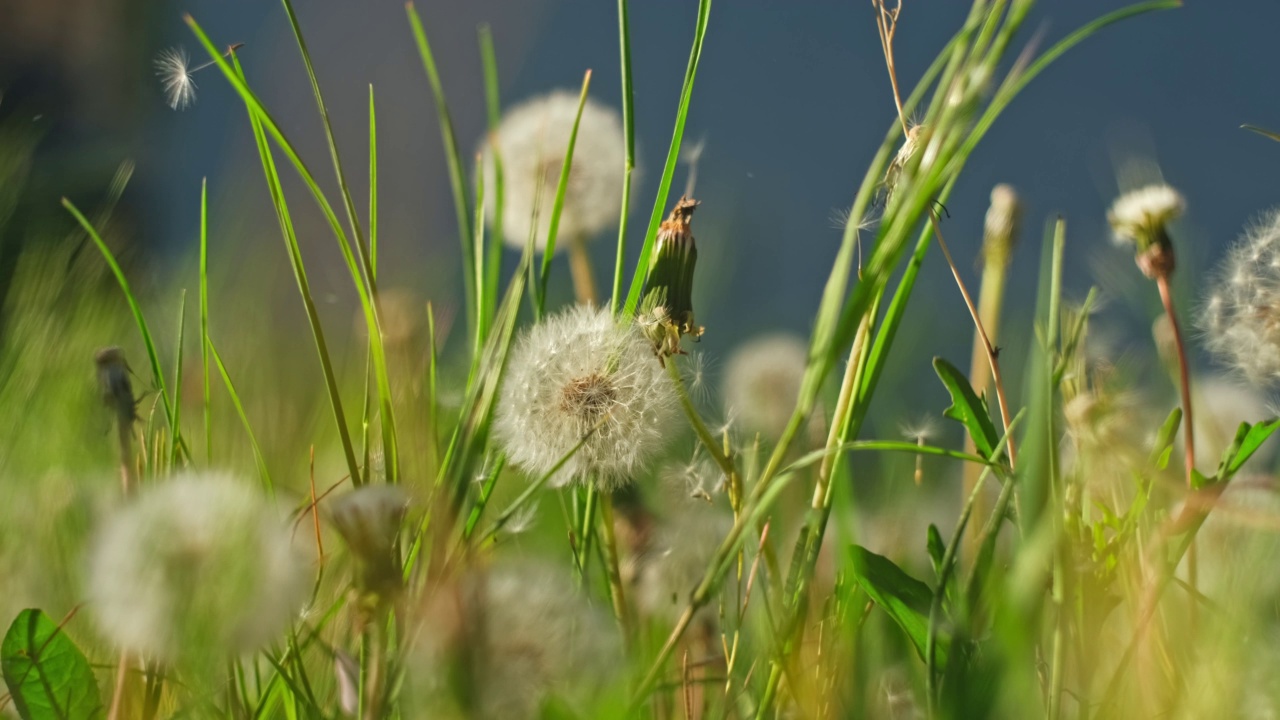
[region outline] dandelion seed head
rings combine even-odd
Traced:
[[[148,488],[104,523],[90,552],[87,584],[90,602],[102,633],[123,649],[154,656],[171,663],[204,660],[221,663],[226,655],[253,650],[277,637],[297,614],[307,595],[307,565],[289,530],[254,487],[220,473],[192,473]]]
[[[167,104],[174,110],[183,110],[194,102],[197,87],[191,74],[188,55],[185,48],[179,47],[162,50],[155,60],[156,73],[160,77]]]
[[[1257,249],[1280,247],[1280,208],[1275,208],[1248,227],[1216,271],[1214,280],[1209,283],[1211,291],[1197,319],[1206,347],[1213,355],[1254,384],[1268,386],[1280,385],[1280,266],[1269,257],[1263,262],[1254,262]]]
[[[543,702],[552,694],[579,710],[587,710],[603,688],[613,681],[623,659],[615,625],[601,607],[594,606],[578,591],[575,581],[559,567],[535,561],[515,563],[501,562],[485,572],[475,571],[459,579],[451,591],[428,601],[419,640],[410,651],[407,678],[409,701],[423,717],[465,717],[514,719],[537,718]],[[465,697],[456,696],[459,675],[483,684],[484,692]]]
[[[724,384],[724,396],[727,411],[735,416],[744,430],[754,433],[758,432],[770,439],[776,439],[781,435],[792,415],[798,398],[807,362],[808,351],[805,342],[796,336],[785,334],[772,334],[753,339],[739,347],[727,361]]]
[[[673,623],[685,608],[690,594],[702,579],[708,565],[733,525],[733,517],[719,507],[702,503],[692,504],[686,503],[670,516],[660,520],[655,528],[648,547],[637,560],[636,584],[636,602],[638,610],[645,616]],[[717,613],[715,603],[709,603],[696,615],[695,622],[714,624]]]
[[[543,251],[546,245],[554,199],[579,102],[579,93],[561,89],[523,102],[506,112],[494,136],[503,170],[504,205],[502,223],[505,243],[521,251],[528,240],[536,202],[538,208],[536,250]],[[557,250],[567,246],[571,238],[589,240],[618,224],[622,191],[622,169],[625,158],[625,140],[619,113],[589,98],[583,108],[557,234]],[[488,138],[479,147],[483,156],[487,221],[492,225],[496,217],[496,174],[491,142]]]
[[[557,473],[554,483],[591,480],[602,490],[613,490],[629,482],[645,469],[664,445],[677,408],[675,392],[643,335],[636,328],[617,325],[608,310],[578,305],[547,318],[523,334],[512,351],[495,421],[494,434],[512,461],[536,477],[546,474],[582,440],[583,444]]]
[[[1159,228],[1181,215],[1185,208],[1185,200],[1177,190],[1166,184],[1153,184],[1125,193],[1114,201],[1108,213],[1108,218],[1113,230],[1113,237],[1117,243],[1141,243]]]

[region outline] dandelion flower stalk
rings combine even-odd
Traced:
[[[1156,283],[1163,307],[1171,328],[1179,367],[1179,387],[1183,409],[1183,418],[1186,486],[1193,491],[1195,466],[1194,425],[1190,387],[1190,373],[1184,341],[1175,310],[1169,281],[1176,265],[1174,250],[1167,228],[1168,223],[1177,218],[1184,211],[1185,201],[1175,189],[1167,185],[1156,184],[1134,190],[1117,198],[1107,214],[1117,242],[1132,244],[1135,250],[1135,261],[1142,273]]]

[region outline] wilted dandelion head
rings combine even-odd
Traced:
[[[189,65],[189,56],[183,47],[162,50],[155,60],[155,67],[165,93],[167,103],[173,110],[183,110],[195,100],[196,88]]]
[[[484,157],[485,201],[488,222],[492,225],[496,217],[496,179],[492,143],[494,138],[503,170],[503,240],[510,246],[523,250],[531,232],[535,203],[538,211],[536,249],[545,250],[553,205],[565,155],[579,103],[578,92],[558,90],[515,105],[506,113],[493,138],[483,141],[480,150]],[[589,98],[582,110],[557,236],[557,249],[565,247],[569,238],[589,239],[618,224],[622,191],[622,172],[625,156],[625,142],[619,113]]]
[[[254,650],[282,633],[305,599],[307,570],[305,561],[292,541],[290,532],[257,489],[221,473],[186,474],[147,489],[105,522],[90,553],[88,588],[91,605],[102,633],[122,648],[173,662],[196,661],[221,662],[226,655]]]
[[[590,481],[605,491],[630,483],[664,445],[676,405],[675,392],[648,343],[636,328],[617,325],[608,310],[578,305],[546,319],[523,334],[511,354],[495,420],[495,434],[511,460],[533,475],[544,475],[582,443],[554,477],[555,482]]]
[[[427,717],[462,717],[515,719],[536,718],[545,700],[554,696],[579,710],[586,710],[622,664],[621,644],[614,624],[602,608],[591,604],[568,574],[555,566],[538,562],[502,563],[486,572],[476,572],[460,578],[449,595],[437,597],[425,607],[421,630],[411,651],[407,679],[411,703]]]
[[[807,362],[807,345],[800,338],[786,334],[772,334],[755,338],[740,346],[727,361],[724,383],[724,397],[727,410],[737,418],[740,427],[751,433],[757,433],[774,440],[781,435],[792,415],[798,398]]]
[[[1207,349],[1256,384],[1274,385],[1280,382],[1280,208],[1276,208],[1246,230],[1217,270],[1216,279],[1210,283],[1211,291],[1201,311],[1198,324],[1203,331]]]
[[[359,568],[357,582],[362,590],[383,594],[398,588],[400,583],[400,564],[395,554],[395,546],[409,502],[408,494],[397,485],[377,484],[367,485],[340,496],[329,502],[328,513],[331,522],[338,531],[355,557]]]

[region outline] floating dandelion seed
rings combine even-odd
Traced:
[[[197,88],[192,77],[192,71],[189,66],[189,56],[184,47],[168,48],[160,52],[155,61],[156,73],[160,77],[168,105],[174,110],[183,110],[194,101]]]
[[[908,439],[914,441],[919,448],[923,448],[927,440],[936,436],[938,431],[937,422],[931,417],[926,416],[915,422],[903,424],[900,428],[901,434]],[[923,454],[917,453],[915,460],[914,482],[917,486],[921,485],[923,478]]]
[[[496,198],[496,169],[493,150],[495,144],[503,171],[503,239],[508,246],[522,251],[533,229],[534,208],[538,207],[536,249],[545,250],[549,232],[551,211],[580,98],[578,91],[559,90],[523,102],[507,111],[495,133],[481,143],[479,150],[484,161],[485,198]],[[618,226],[626,144],[618,112],[588,98],[582,110],[558,231],[559,238],[589,240],[605,230]],[[496,203],[485,202],[488,224],[493,225],[496,218]],[[557,240],[557,251],[571,244]]]
[[[1275,208],[1248,228],[1218,268],[1215,281],[1210,283],[1212,290],[1200,313],[1199,322],[1209,351],[1256,384],[1273,385],[1280,383],[1280,208]]]
[[[173,110],[184,110],[194,102],[197,88],[193,78],[193,74],[213,64],[212,60],[195,67],[190,67],[190,58],[184,47],[176,47],[163,49],[157,56],[154,62],[157,75],[161,80],[167,103]],[[244,44],[238,43],[227,48],[226,55],[230,54]]]
[[[605,492],[629,483],[664,445],[676,408],[675,392],[643,336],[632,326],[618,326],[608,310],[576,305],[537,324],[524,334],[512,351],[495,421],[495,435],[512,461],[537,477],[551,471],[561,459],[572,454],[559,471],[553,482],[590,481]]]
[[[292,541],[290,532],[255,488],[218,472],[183,475],[146,490],[107,521],[91,549],[88,580],[89,594],[101,631],[124,650],[154,656],[171,663],[200,662],[221,663],[226,655],[253,650],[277,637],[296,614],[306,597],[306,564]]]

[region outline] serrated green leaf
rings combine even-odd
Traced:
[[[987,411],[986,404],[976,395],[964,373],[943,358],[935,357],[933,363],[936,372],[952,397],[952,405],[944,411],[944,415],[960,422],[965,426],[979,454],[985,458],[991,459],[1000,437]]]
[[[10,626],[0,647],[0,670],[19,714],[25,720],[77,720],[103,717],[104,709],[95,678],[86,657],[49,617],[39,609],[26,609],[21,612]]]
[[[1242,423],[1241,430],[1248,427],[1242,438],[1240,433],[1236,434],[1238,447],[1232,459],[1226,463],[1225,472],[1221,474],[1224,479],[1228,478],[1240,470],[1243,465],[1270,437],[1280,426],[1280,418],[1258,423],[1252,426]]]
[[[934,592],[924,583],[912,577],[887,558],[854,544],[850,552],[851,565],[858,583],[873,601],[883,609],[906,634],[922,660],[925,656],[928,633],[930,608]],[[935,652],[940,666],[945,664],[947,644],[941,637]]]

